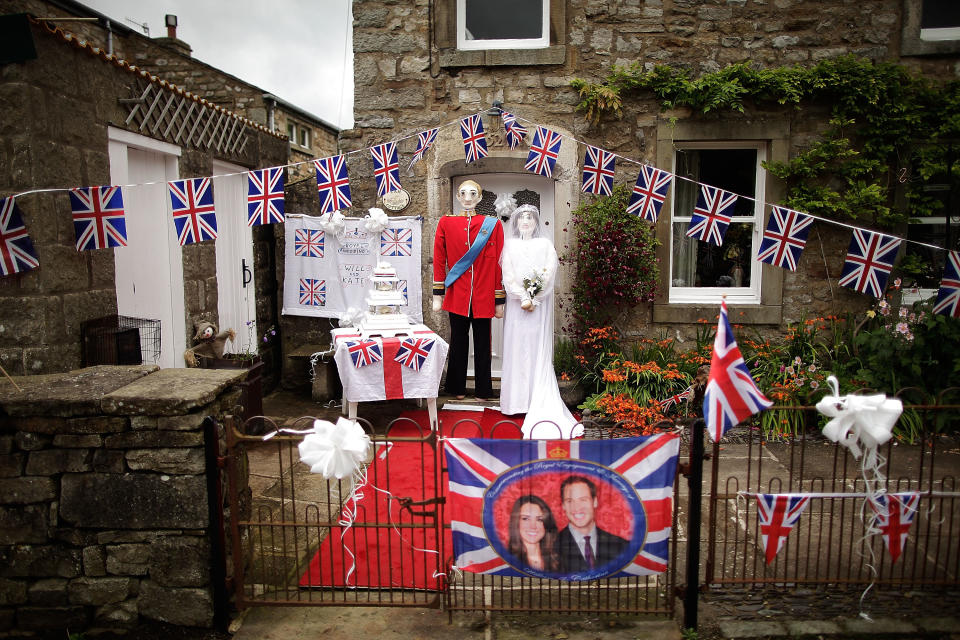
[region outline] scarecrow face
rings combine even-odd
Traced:
[[[521,238],[525,239],[531,237],[537,227],[538,223],[536,214],[531,211],[523,211],[518,215],[517,222],[517,230]]]
[[[478,184],[472,181],[466,181],[460,185],[457,194],[457,198],[465,210],[474,210],[482,198],[482,190]]]
[[[202,330],[200,337],[201,340],[211,340],[214,336],[214,330],[212,326],[207,326]]]

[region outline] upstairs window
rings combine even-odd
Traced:
[[[550,0],[457,0],[457,48],[463,50],[522,49],[544,48],[550,45],[549,19],[550,15]]]
[[[950,41],[960,39],[960,4],[955,0],[923,0],[922,5],[920,23],[920,40],[925,41]]]
[[[301,126],[299,129],[299,144],[303,147],[310,148],[310,133],[311,133],[309,129]]]

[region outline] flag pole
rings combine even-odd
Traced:
[[[686,575],[686,582],[684,596],[684,629],[697,629],[698,621],[700,545],[701,525],[702,479],[703,473],[705,421],[697,418],[691,425],[691,434],[689,458],[689,471],[687,476],[689,501],[688,508]]]

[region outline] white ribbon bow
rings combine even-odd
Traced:
[[[364,225],[366,229],[372,233],[379,233],[385,229],[389,224],[389,217],[381,208],[371,208],[367,217],[364,218]]]
[[[891,439],[892,430],[903,410],[902,402],[898,399],[889,399],[883,394],[867,396],[849,395],[839,396],[838,379],[834,376],[829,376],[827,382],[835,395],[823,397],[816,405],[819,412],[832,419],[823,427],[824,436],[848,448],[856,460],[862,454],[861,448],[868,453],[875,453],[878,447]]]
[[[370,439],[358,422],[340,417],[335,425],[327,421],[314,420],[313,428],[298,446],[302,462],[310,467],[311,472],[320,474],[327,479],[333,478],[342,479],[351,476],[361,468],[368,458],[371,445]]]

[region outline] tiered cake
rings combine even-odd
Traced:
[[[387,263],[381,262],[374,268],[371,280],[373,285],[366,298],[369,309],[360,324],[360,329],[366,331],[377,331],[407,329],[410,325],[409,319],[399,309],[406,304],[403,293],[399,287],[400,281],[397,277],[396,269]]]

